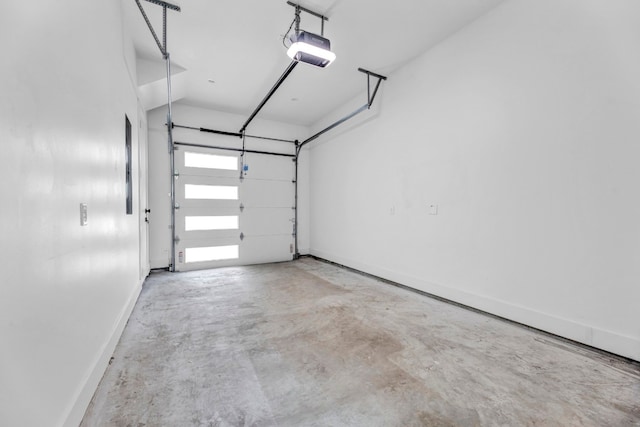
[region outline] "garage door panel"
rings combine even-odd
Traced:
[[[247,153],[244,159],[244,163],[247,169],[244,174],[245,178],[250,179],[256,178],[289,181],[293,179],[295,171],[295,164],[292,158],[288,157],[273,157],[266,161],[262,156],[255,154]]]
[[[293,183],[289,181],[254,180],[245,179],[240,188],[240,196],[245,207],[293,207],[293,200],[294,190]]]
[[[220,206],[202,205],[204,206],[182,206],[176,212],[176,229],[188,231],[215,229],[223,229],[228,228],[231,217],[239,217],[241,213],[241,209],[237,206],[228,207]]]
[[[191,263],[187,264],[177,261],[176,271],[180,272],[193,271],[208,269],[227,267],[242,265],[238,260],[223,260],[225,261],[205,262],[199,262]]]
[[[237,177],[218,177],[196,176],[181,176],[176,181],[176,198],[181,209],[186,208],[190,208],[231,209],[240,207],[240,179]]]
[[[247,236],[243,239],[235,238],[201,239],[195,239],[186,243],[182,239],[178,242],[176,250],[178,254],[177,259],[176,271],[186,271],[237,265],[246,265],[273,262],[278,262],[290,260],[293,254],[293,242],[290,235],[279,235],[275,236]],[[206,252],[209,248],[213,249],[214,257],[217,248],[224,248],[237,247],[237,257],[228,259],[210,260],[199,260],[206,256]],[[196,251],[197,258],[190,259],[192,249]]]
[[[239,251],[241,240],[239,235],[229,237],[223,237],[211,238],[197,237],[189,239],[181,238],[176,242],[176,271],[185,271],[219,267],[229,265],[237,265],[239,258]]]
[[[228,151],[208,149],[196,147],[190,147],[175,151],[177,165],[181,165],[179,169],[180,176],[197,176],[230,177],[239,178],[240,174],[240,161],[239,156]]]
[[[179,209],[180,214],[176,216],[176,228],[181,231],[180,237],[189,239],[202,238],[214,238],[222,236],[238,236],[241,232],[245,235],[291,235],[293,231],[294,212],[292,208],[246,208],[241,212],[238,208],[228,209],[214,209],[206,208]]]
[[[240,216],[240,223],[241,231],[246,235],[287,235],[291,236],[293,232],[293,225],[294,211],[290,208],[246,208]]]
[[[288,261],[292,259],[293,251],[293,241],[291,235],[280,235],[278,236],[249,236],[245,238],[240,246],[241,259],[248,264]]]

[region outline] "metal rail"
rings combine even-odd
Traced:
[[[298,192],[299,162],[299,158],[300,150],[299,143],[296,139],[296,155],[294,161],[295,164],[294,169],[294,208],[293,206],[294,214],[294,223],[293,227],[294,243],[294,252],[293,259],[295,260],[300,257],[299,249],[298,234]]]
[[[183,142],[177,141],[173,143],[177,146],[184,146],[201,148],[216,149],[220,150],[229,151],[267,155],[295,158],[297,156],[293,154],[280,153],[265,151],[236,148],[209,145]]]
[[[367,103],[362,106],[353,112],[335,122],[312,136],[308,138],[300,144],[300,148],[316,139],[325,133],[329,131],[352,118],[359,114],[363,111],[369,109],[370,105]]]
[[[358,68],[359,71],[367,74],[367,103],[360,107],[356,110],[325,128],[307,139],[300,144],[298,148],[298,152],[305,145],[311,142],[327,132],[352,118],[371,107],[382,81],[387,79],[387,77],[369,71],[362,68]],[[378,79],[372,95],[371,90],[370,77],[372,76]]]
[[[197,130],[202,132],[218,134],[222,135],[242,138],[244,134],[240,133],[232,132],[211,129],[200,127],[193,127],[181,125],[173,124],[173,128],[181,128],[186,129]],[[245,132],[244,137],[249,138],[282,142],[293,143],[295,144],[296,141],[292,140],[277,138],[254,135],[246,134]]]
[[[297,61],[293,60],[286,69],[277,81],[247,120],[242,127],[238,133],[243,133],[251,122],[272,96],[297,65],[298,63]]]

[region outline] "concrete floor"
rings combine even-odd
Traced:
[[[522,426],[640,426],[640,365],[539,333],[507,322],[404,290],[322,262],[307,258],[295,262],[184,273],[155,273],[149,277],[108,369],[85,416],[82,426]]]

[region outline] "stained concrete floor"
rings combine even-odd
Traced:
[[[611,356],[473,311],[423,296],[308,257],[295,262],[184,273],[158,273],[150,275],[103,379],[84,418],[82,426],[580,426],[640,426],[640,364]]]

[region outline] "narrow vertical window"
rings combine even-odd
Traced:
[[[125,174],[126,196],[126,214],[130,216],[133,212],[133,201],[132,168],[132,135],[131,124],[127,116],[125,114],[125,159],[126,167]]]

